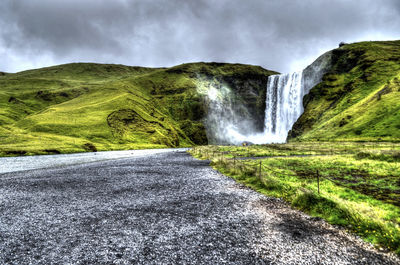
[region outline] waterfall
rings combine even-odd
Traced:
[[[285,142],[288,132],[296,121],[299,118],[303,111],[303,106],[302,102],[303,96],[303,76],[302,71],[288,74],[276,75],[270,76],[268,80],[266,100],[265,121],[265,142]]]
[[[227,84],[222,84],[212,79],[198,75],[197,92],[206,99],[206,104],[207,114],[204,122],[209,143],[216,144],[234,144],[239,145],[245,142],[250,142],[255,144],[276,143],[285,143],[289,131],[297,120],[303,114],[303,97],[316,85],[322,80],[323,75],[329,71],[331,63],[332,52],[328,52],[320,56],[320,57],[302,71],[285,74],[269,76],[266,89],[264,131],[260,133],[259,126],[255,126],[251,111],[248,110],[246,106],[235,93]]]
[[[265,118],[264,143],[281,143],[285,142],[289,131],[304,111],[303,104],[303,99],[304,95],[308,94],[310,90],[322,80],[323,75],[329,71],[331,63],[332,52],[330,51],[319,57],[310,65],[303,70],[303,71],[279,75],[273,75],[268,78],[267,88]]]

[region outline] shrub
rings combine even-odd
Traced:
[[[92,152],[97,152],[97,149],[94,144],[90,143],[86,143],[82,146],[85,151]]]
[[[361,129],[357,129],[355,132],[356,135],[361,135],[362,134],[362,130]]]

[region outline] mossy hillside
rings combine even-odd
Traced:
[[[386,41],[384,42],[364,42],[345,45],[332,51],[332,64],[328,73],[324,75],[322,82],[312,89],[304,99],[305,110],[303,114],[295,124],[289,135],[289,139],[303,140],[333,140],[338,141],[342,140],[371,141],[381,140],[390,141],[400,141],[400,41]]]
[[[40,68],[36,77],[32,70],[26,78],[27,72],[10,75],[10,80],[0,80],[2,90],[1,107],[2,127],[5,131],[2,135],[2,150],[4,154],[42,153],[55,152],[68,152],[85,151],[84,144],[93,142],[99,150],[118,149],[124,139],[112,139],[112,133],[106,122],[108,114],[117,107],[125,105],[130,98],[125,91],[120,88],[121,84],[114,80],[120,79],[119,72],[115,79],[108,76],[107,81],[103,80],[103,76],[94,71],[96,74],[86,73],[86,76],[79,76],[75,79],[70,79],[74,74],[69,71],[58,73],[58,76],[50,75]],[[86,64],[76,64],[69,69],[76,71],[80,68],[88,69]],[[157,144],[148,145],[145,141],[137,147],[157,146]],[[138,96],[131,99],[138,102],[144,100]],[[65,69],[65,65],[60,67]]]
[[[1,141],[0,152],[4,155],[24,154],[59,153],[86,151],[88,144],[93,145],[98,150],[107,150],[187,146],[207,142],[203,120],[206,111],[203,97],[197,93],[196,87],[200,74],[221,80],[236,75],[241,76],[244,81],[259,78],[266,79],[271,72],[256,66],[220,64],[194,63],[168,68],[159,68],[155,69],[114,65],[88,64],[69,64],[5,75],[0,77],[0,137]]]
[[[199,92],[199,83],[213,84],[219,86],[225,85],[232,89],[233,93],[250,111],[255,119],[263,126],[265,103],[265,93],[268,76],[276,73],[256,66],[252,66],[237,64],[211,63],[190,63],[177,66],[161,71],[154,72],[134,79],[135,85],[148,88],[153,99],[165,112],[169,113],[188,137],[197,144],[207,144],[207,138],[203,122],[207,112],[207,99],[203,93]]]

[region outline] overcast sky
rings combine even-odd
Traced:
[[[34,68],[72,62],[97,62],[144,66],[171,66],[187,62],[212,61],[253,64],[281,72],[288,72],[302,69],[325,51],[335,48],[340,41],[351,42],[366,40],[377,40],[400,39],[400,0],[217,0],[11,0],[0,0],[0,71],[13,72]]]

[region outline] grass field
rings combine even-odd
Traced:
[[[248,84],[252,84],[253,98],[245,98],[248,104],[264,112],[263,101],[255,102],[266,89],[264,85],[269,75],[276,73],[257,66],[234,64],[212,63],[197,63],[185,64],[169,68],[148,68],[106,64],[75,63],[26,71],[12,74],[0,75],[0,156],[82,152],[98,150],[118,150],[175,147],[186,147],[198,144],[207,144],[207,138],[203,121],[206,107],[204,96],[198,93],[197,84],[202,76],[220,85],[233,79],[241,85],[230,84],[232,89],[240,90]]]
[[[266,195],[283,198],[293,206],[314,216],[323,218],[333,224],[343,226],[377,246],[385,248],[400,254],[400,143],[359,143],[353,142],[321,143],[310,142],[270,145],[256,145],[247,147],[225,146],[207,146],[197,147],[190,152],[197,158],[212,160],[212,166],[223,173],[237,180]]]
[[[235,102],[245,105],[241,112],[262,130],[265,112],[266,84],[269,76],[277,73],[258,66],[222,63],[188,63],[169,68],[149,68],[107,64],[73,63],[14,73],[0,74],[0,156],[79,152],[98,150],[118,150],[167,147],[184,147],[207,144],[212,141],[205,128],[209,103],[206,97],[207,92],[197,88],[208,88],[229,87],[234,95]],[[304,98],[304,112],[289,133],[289,141],[400,141],[400,41],[381,41],[347,44],[332,51],[332,64],[320,83],[313,88]],[[316,152],[316,148],[297,150],[280,150],[276,149],[259,151],[267,154]],[[326,145],[324,150],[318,151],[327,153],[330,148]],[[386,154],[378,154],[382,158]]]

